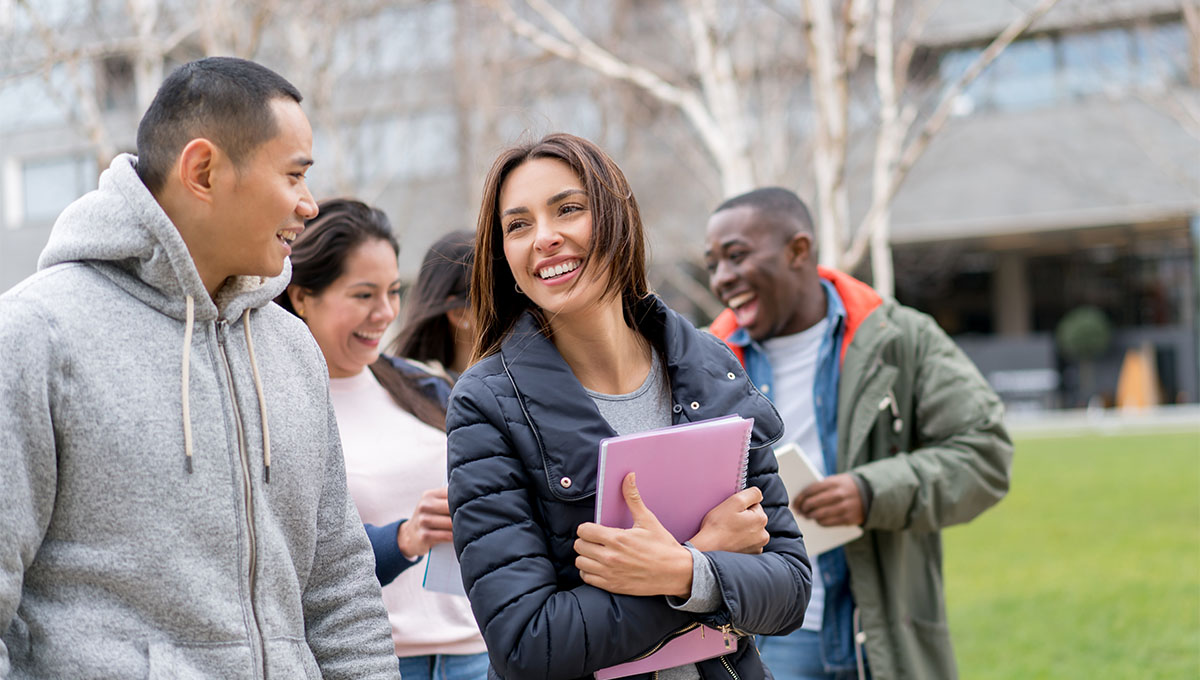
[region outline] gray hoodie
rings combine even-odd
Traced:
[[[134,172],[135,158],[120,155],[100,178],[99,188],[72,204],[58,219],[35,274],[0,297],[0,678],[398,678],[390,632],[366,536],[348,495],[324,361],[304,324],[271,302],[290,279],[290,264],[273,279],[243,278],[226,283],[216,305],[207,294],[182,238]]]

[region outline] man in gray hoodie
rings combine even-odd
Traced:
[[[138,128],[138,156],[117,156],[94,190],[63,211],[33,275],[0,297],[0,678],[398,678],[397,664],[366,535],[349,497],[322,353],[302,322],[270,302],[290,281],[289,244],[318,209],[305,184],[313,136],[295,87],[263,66],[236,59],[211,57],[184,65],[167,78]]]

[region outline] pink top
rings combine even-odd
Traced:
[[[330,388],[344,453],[349,491],[364,522],[374,524],[385,524],[410,516],[423,490],[444,486],[447,466],[445,434],[398,407],[369,371],[365,369],[355,377],[330,379]],[[487,651],[466,597],[426,591],[421,587],[425,570],[423,562],[404,571],[382,591],[392,628],[396,654],[401,657],[438,654],[471,654]]]

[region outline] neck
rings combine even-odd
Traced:
[[[468,368],[473,349],[474,339],[471,331],[461,329],[456,325],[452,325],[453,330],[454,350],[454,354],[452,362],[448,368],[456,374],[460,375]]]
[[[626,325],[619,299],[604,303],[603,308],[588,310],[569,319],[559,317],[551,321],[552,341],[581,384],[587,389],[606,394],[624,394],[636,390],[645,380],[651,368],[650,343],[640,333]]]
[[[158,194],[154,195],[166,215],[175,226],[186,246],[203,284],[210,297],[215,300],[217,292],[229,277],[227,273],[220,271],[212,263],[214,258],[210,256],[204,245],[203,231],[200,226],[187,218],[188,212],[169,184]]]
[[[802,332],[817,324],[826,316],[828,309],[827,295],[819,277],[814,274],[809,289],[811,293],[798,295],[797,298],[800,302],[791,321],[780,335],[789,335]]]

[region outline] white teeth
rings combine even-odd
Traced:
[[[377,340],[381,338],[385,334],[382,332],[373,333],[359,332],[355,332],[354,334],[359,337],[370,340]]]
[[[743,293],[728,300],[727,305],[731,308],[735,309],[742,306],[755,299],[755,293]]]
[[[578,268],[580,264],[580,260],[573,260],[568,262],[563,263],[553,266],[544,268],[538,271],[538,276],[543,279],[551,278],[557,276],[573,271]]]
[[[282,230],[276,233],[278,238],[289,244],[295,240],[297,236],[297,232],[293,230]]]

